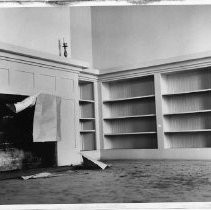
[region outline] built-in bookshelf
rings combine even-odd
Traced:
[[[80,80],[79,82],[80,98],[79,102],[80,110],[80,136],[82,148],[80,149],[84,151],[95,150],[96,148],[96,137],[95,118],[95,106],[94,87],[94,83],[89,81],[84,81]]]
[[[157,148],[156,116],[155,105],[154,82],[154,75],[141,77],[125,79],[103,82],[102,86],[103,120],[104,144],[104,149],[152,149]]]
[[[163,106],[164,124],[164,128],[165,144],[166,148],[207,148],[211,147],[211,72],[209,68],[178,72],[166,73],[162,74],[162,90]]]

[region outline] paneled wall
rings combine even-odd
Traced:
[[[59,96],[62,98],[61,107],[61,140],[57,142],[57,161],[59,166],[73,164],[78,163],[81,161],[79,153],[78,136],[77,130],[78,128],[78,91],[77,87],[78,83],[78,72],[80,68],[73,67],[72,68],[70,64],[66,65],[48,61],[43,61],[39,59],[33,59],[33,60],[23,56],[18,56],[10,54],[0,53],[0,93],[14,94],[25,95],[32,95],[38,93],[47,93]]]

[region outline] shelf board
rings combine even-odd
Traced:
[[[83,84],[81,85],[86,84],[93,84],[93,82],[91,81],[83,80],[79,80],[79,85]]]
[[[170,113],[166,113],[162,114],[165,116],[178,115],[180,115],[193,114],[202,113],[206,113],[211,112],[211,110],[196,110],[198,111],[194,111],[180,112]]]
[[[107,133],[103,135],[106,136],[117,136],[132,135],[145,135],[152,134],[156,134],[156,132],[154,131],[150,131],[148,132],[138,132],[124,133]]]
[[[171,131],[166,131],[163,133],[170,134],[173,133],[171,134],[176,133],[192,133],[207,132],[211,132],[211,129],[200,129],[196,130],[185,130]]]
[[[92,100],[81,99],[80,98],[79,103],[94,103],[96,101]]]
[[[95,130],[81,130],[80,133],[95,133]]]
[[[154,95],[148,95],[144,96],[138,96],[134,97],[122,98],[114,99],[104,100],[103,103],[111,103],[124,101],[137,100],[150,98],[154,98],[156,96]]]
[[[145,115],[138,115],[124,116],[111,117],[107,118],[102,118],[105,120],[113,120],[124,119],[128,119],[133,118],[131,119],[136,118],[141,118],[154,117],[157,115],[155,114],[147,114]]]
[[[79,120],[84,121],[95,120],[95,118],[79,118]]]
[[[211,89],[210,88],[208,89],[194,90],[190,91],[186,91],[174,93],[166,93],[162,95],[164,96],[169,96],[180,95],[193,94],[200,93],[211,92]]]

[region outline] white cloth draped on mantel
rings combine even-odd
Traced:
[[[7,107],[15,113],[17,113],[21,112],[27,108],[35,105],[34,117],[33,124],[33,142],[42,142],[57,141],[61,140],[61,116],[60,118],[61,110],[61,99],[60,97],[48,94],[38,93],[38,94],[31,96],[28,97],[22,101],[14,104],[6,104]]]
[[[48,142],[57,141],[61,140],[61,121],[60,117],[61,109],[61,99],[60,97],[48,94],[39,94],[36,99],[34,115],[33,126],[33,142]]]

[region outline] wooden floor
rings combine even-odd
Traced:
[[[23,181],[19,179],[1,180],[0,185],[1,189],[0,194],[0,204],[57,204],[61,203],[65,204],[84,203],[134,203],[169,202],[206,202],[211,201],[211,161],[194,161],[162,160],[131,160],[129,161],[109,161],[112,167],[103,171],[99,170],[82,170],[62,172],[61,176],[49,178]]]

